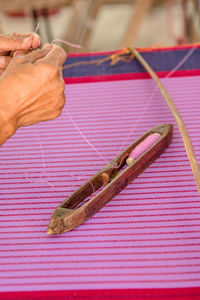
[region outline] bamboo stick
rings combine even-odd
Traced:
[[[166,90],[164,86],[157,75],[139,53],[136,49],[132,48],[129,48],[129,51],[134,55],[147,71],[149,73],[156,83],[158,87],[173,115],[181,135],[185,148],[192,170],[196,183],[199,194],[200,196],[200,166],[195,155],[195,153],[188,133],[183,121],[171,97]]]

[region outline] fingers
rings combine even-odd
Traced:
[[[6,69],[12,59],[11,57],[7,56],[0,56],[0,69]]]
[[[31,36],[32,40],[32,44],[31,48],[37,49],[41,44],[41,40],[39,35],[35,33],[13,33],[12,36],[15,37],[24,39],[26,38],[30,38]]]
[[[41,49],[35,50],[30,52],[27,54],[23,53],[23,51],[16,51],[14,55],[15,61],[12,63],[18,63],[22,64],[27,63],[35,63],[36,61],[45,57],[51,49],[53,45],[47,44]]]
[[[45,65],[50,64],[48,65],[53,66],[54,65],[57,69],[57,67],[60,69],[66,59],[67,56],[64,50],[60,47],[56,45],[48,44],[46,44],[42,49],[34,50],[27,54],[24,54],[23,51],[16,51],[14,55],[15,60],[13,60],[13,64],[18,63],[18,64],[31,63],[35,63],[37,62],[41,64],[41,63],[45,63]]]
[[[43,61],[49,63],[58,65],[59,67],[63,67],[62,66],[65,61],[67,57],[67,55],[63,48],[62,48],[59,46],[55,45],[51,45],[52,47],[52,48],[44,58]]]
[[[7,51],[26,50],[32,48],[38,48],[40,45],[40,39],[38,35],[34,33],[25,34],[21,34],[15,33],[11,35],[0,35],[0,50],[3,51]]]

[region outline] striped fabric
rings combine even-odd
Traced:
[[[21,129],[8,141],[0,149],[0,281],[0,291],[66,290],[95,289],[117,289],[185,287],[200,287],[200,201],[192,174],[177,127],[160,93],[157,91],[151,101],[146,105],[154,89],[154,83],[149,79],[140,79],[66,85],[67,104],[61,117],[56,120]],[[57,236],[47,236],[46,231],[51,213],[66,197],[128,145],[147,130],[162,123],[171,123],[175,125],[173,139],[168,149],[138,178],[87,222],[71,232]],[[199,90],[200,76],[164,79],[165,85],[172,96],[188,128],[198,158],[200,158],[200,128],[199,115],[200,111]],[[75,126],[73,121],[92,146],[88,145]]]

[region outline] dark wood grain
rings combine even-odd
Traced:
[[[139,138],[126,149],[95,175],[62,203],[59,206],[54,212],[50,221],[47,233],[50,234],[57,234],[71,230],[84,222],[91,217],[97,212],[126,187],[130,183],[136,178],[168,147],[172,137],[173,125],[165,124],[153,128]],[[159,133],[161,136],[159,140],[154,144],[136,160],[131,165],[124,167],[126,164],[126,160],[131,151],[149,135],[154,133]],[[95,191],[104,185],[106,184],[104,188],[96,195],[90,199],[80,207],[76,208],[78,204],[79,204],[91,195]]]

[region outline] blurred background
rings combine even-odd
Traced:
[[[13,32],[26,32],[35,31],[38,23],[40,24],[39,29],[37,32],[41,37],[43,43],[50,42],[55,39],[60,39],[82,45],[81,50],[64,46],[68,52],[74,52],[81,51],[85,52],[92,51],[99,51],[119,49],[131,45],[136,47],[167,46],[178,45],[191,42],[198,42],[200,39],[200,0],[6,0],[0,0],[0,32],[6,34]]]

